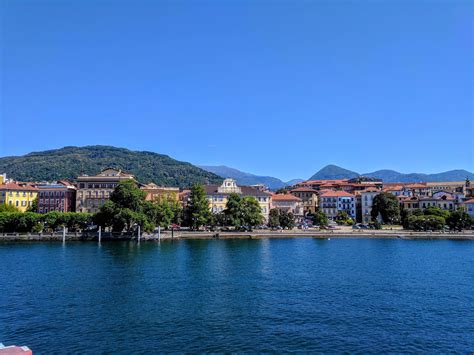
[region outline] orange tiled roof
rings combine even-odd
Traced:
[[[35,187],[31,185],[27,184],[23,185],[22,183],[21,185],[16,183],[8,183],[4,184],[0,184],[0,190],[12,190],[17,191],[15,190],[24,191],[36,191],[39,190]]]
[[[320,195],[322,197],[353,197],[355,196],[344,191],[327,191]]]
[[[291,193],[296,192],[310,192],[317,193],[317,191],[311,188],[301,187],[291,190]]]
[[[272,196],[272,200],[275,201],[297,201],[295,202],[301,201],[301,199],[291,194],[273,194]]]

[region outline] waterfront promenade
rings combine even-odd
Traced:
[[[474,240],[474,230],[467,230],[460,232],[418,232],[400,229],[364,230],[354,230],[349,227],[343,227],[333,230],[319,230],[315,229],[303,230],[296,229],[292,230],[270,231],[272,230],[257,230],[250,232],[243,232],[227,231],[223,232],[205,231],[175,231],[172,233],[168,231],[161,232],[160,235],[156,234],[144,234],[140,236],[140,241],[146,242],[163,240],[184,239],[249,239],[272,238],[314,238],[318,239],[337,238],[387,238],[410,239],[428,239],[451,240]],[[27,234],[12,233],[8,234],[0,234],[0,241],[97,241],[99,237],[98,233],[67,233],[64,238],[63,233],[34,234],[32,233]],[[102,233],[101,240],[105,241],[124,240],[133,240],[138,241],[137,235],[123,234],[118,235],[109,233]]]

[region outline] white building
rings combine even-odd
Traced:
[[[361,208],[362,222],[364,223],[368,223],[372,221],[371,214],[373,202],[374,197],[378,195],[381,191],[377,189],[373,188],[369,188],[360,192],[361,198]]]
[[[464,203],[466,213],[467,213],[472,217],[474,217],[474,199],[470,199],[463,202],[463,205]]]
[[[324,213],[330,218],[335,218],[340,211],[346,212],[351,218],[355,219],[356,215],[355,196],[344,191],[332,191],[328,190],[321,193],[319,203],[320,201],[320,207],[323,213]]]

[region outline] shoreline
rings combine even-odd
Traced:
[[[470,231],[451,233],[431,232],[418,232],[399,230],[382,230],[367,232],[347,230],[337,230],[333,231],[282,231],[278,232],[270,231],[244,232],[215,232],[193,231],[175,231],[173,237],[169,231],[163,233],[159,236],[155,234],[149,235],[141,235],[140,242],[151,242],[181,240],[216,239],[273,239],[296,238],[328,239],[332,238],[347,239],[391,239],[414,240],[474,240],[474,231]],[[30,241],[35,242],[56,241],[54,242],[71,241],[79,242],[84,241],[99,241],[98,233],[90,233],[86,234],[76,233],[67,233],[64,239],[62,233],[55,234],[0,234],[0,242]],[[125,235],[113,236],[108,233],[103,233],[100,241],[138,241],[137,235]]]

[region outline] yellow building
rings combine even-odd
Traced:
[[[237,193],[243,197],[248,196],[254,197],[258,202],[262,211],[265,221],[268,220],[271,203],[271,194],[251,186],[238,186],[234,180],[228,178],[220,185],[205,185],[206,195],[210,206],[211,212],[218,213],[225,210],[228,196],[232,193]]]
[[[140,184],[140,189],[146,193],[146,201],[154,201],[158,200],[162,198],[166,198],[166,199],[178,201],[179,188],[175,187],[165,187],[159,186],[153,183],[147,184]]]
[[[38,193],[38,189],[31,185],[24,183],[12,183],[0,184],[0,203],[16,207],[18,209],[22,212],[26,212],[27,208],[31,206],[33,202],[37,197]]]
[[[4,174],[0,174],[0,184],[5,184],[7,179],[6,177],[6,173],[2,173]]]

